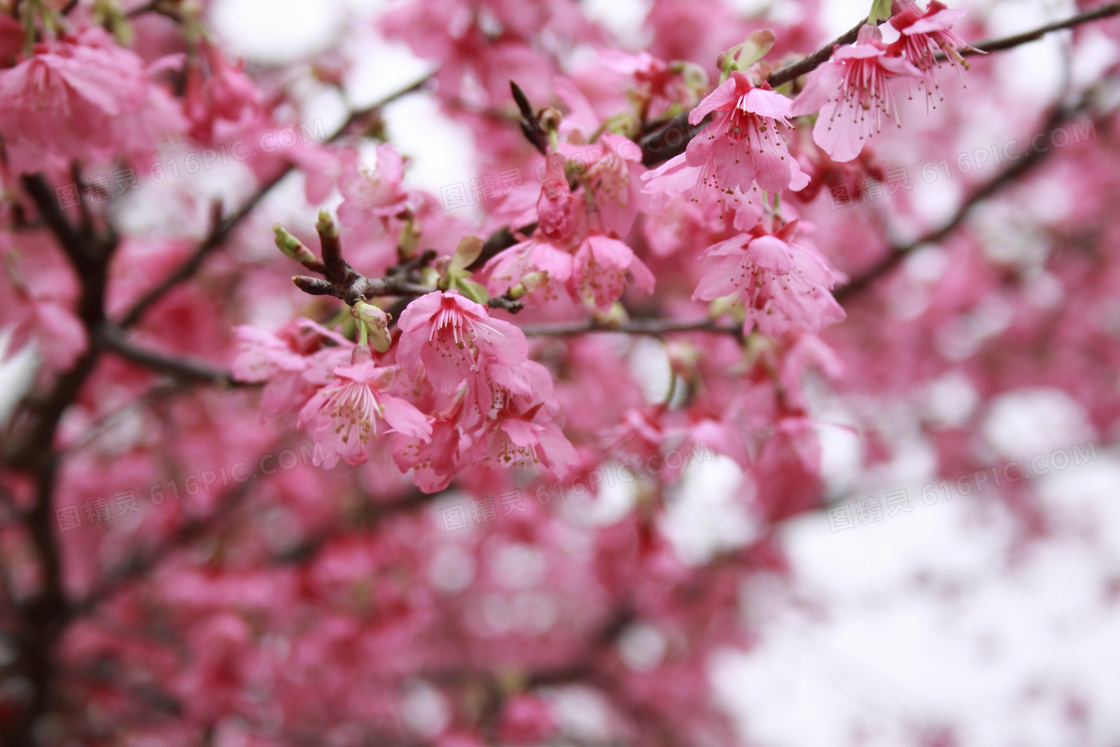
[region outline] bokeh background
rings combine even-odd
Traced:
[[[1108,445],[1118,434],[1096,432],[1077,401],[1058,389],[1022,389],[1000,396],[980,413],[992,470],[1033,462],[1048,530],[1024,542],[1020,518],[968,474],[963,486],[939,484],[936,452],[917,424],[930,421],[950,425],[976,417],[979,398],[964,376],[941,377],[908,401],[870,403],[892,427],[894,456],[868,469],[863,444],[856,430],[858,400],[832,397],[823,385],[815,392],[831,511],[819,511],[785,522],[779,533],[793,565],[789,578],[760,576],[746,592],[743,612],[758,632],[750,650],[726,655],[711,672],[745,742],[776,747],[829,747],[836,744],[899,745],[921,731],[931,747],[1083,746],[1120,744],[1120,483],[1120,453]],[[359,62],[345,79],[345,95],[309,86],[305,101],[331,132],[353,107],[368,105],[429,73],[431,64],[371,30],[384,3],[295,0],[215,0],[211,17],[218,34],[251,64],[270,65],[333,49]],[[742,475],[732,461],[721,458],[689,469],[682,500],[669,515],[670,536],[684,557],[701,560],[720,547],[748,542],[758,531],[734,494]],[[475,154],[467,131],[441,114],[432,95],[418,92],[389,105],[384,113],[389,139],[412,158],[408,180],[433,194],[474,174]],[[1081,54],[1069,64],[1068,41],[1058,34],[987,61],[1025,110],[1043,109],[1071,80],[1087,79],[1118,54],[1113,39],[1090,32]],[[1074,3],[1042,0],[968,1],[962,5],[1002,36],[1077,12]],[[634,49],[641,49],[648,1],[590,0],[582,6]],[[961,180],[937,179],[911,196],[918,217],[934,224],[948,216],[962,197]],[[35,352],[28,349],[0,368],[0,420],[26,387]],[[973,111],[961,150],[1005,141],[1007,117],[997,110]],[[1003,236],[1003,250],[1027,255],[1036,250],[1029,235],[1014,235],[1015,215],[1003,208],[978,213],[977,224]],[[195,177],[197,194],[233,199],[249,186],[235,168],[205,171]],[[295,181],[268,208],[267,222],[305,222],[308,214]],[[654,631],[637,631],[622,642],[635,666],[654,665],[664,644]],[[594,521],[608,522],[627,510],[632,497],[619,485],[583,507]],[[825,28],[838,35],[868,10],[865,2],[834,0],[824,4]],[[858,512],[861,499],[905,490],[912,510],[874,518]],[[1025,211],[1060,211],[1067,196],[1059,183],[1045,182]],[[663,391],[668,371],[663,352],[652,343],[643,369],[653,391]],[[157,186],[137,194],[153,208],[128,211],[131,220],[168,220]],[[964,333],[982,336],[1009,323],[993,305]],[[904,272],[936,276],[945,257],[920,251]],[[782,1],[736,3],[751,12],[791,13]],[[179,214],[178,220],[204,227],[202,199]],[[902,240],[915,235],[922,222],[910,220],[891,227]],[[261,303],[261,319],[284,310]],[[905,148],[904,143],[885,142],[882,149]]]

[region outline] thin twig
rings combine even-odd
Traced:
[[[57,454],[59,459],[64,459],[85,447],[99,436],[132,414],[141,410],[165,397],[173,396],[188,391],[179,380],[165,380],[152,387],[142,395],[137,398],[131,400],[125,405],[107,413],[89,426],[82,436]]]
[[[592,333],[623,333],[639,335],[660,336],[668,333],[687,332],[698,332],[724,334],[742,336],[742,325],[723,325],[711,320],[699,320],[689,321],[666,319],[645,318],[632,320],[619,324],[603,324],[592,320],[563,324],[555,324],[521,327],[522,331],[528,336],[565,336]]]
[[[103,325],[97,335],[97,342],[126,360],[156,372],[161,373],[182,381],[214,385],[221,387],[241,387],[258,385],[235,381],[230,372],[213,368],[204,362],[187,357],[176,357],[141,347],[129,341],[123,330],[109,325]]]
[[[814,70],[822,64],[830,59],[835,47],[854,43],[857,39],[860,29],[867,23],[862,20],[839,37],[811,54],[794,63],[780,69],[771,74],[767,80],[771,87],[776,88]]]
[[[1006,187],[1014,184],[1023,176],[1041,164],[1053,149],[1032,150],[973,191],[946,222],[905,245],[892,247],[887,255],[868,270],[860,274],[834,293],[835,298],[842,304],[850,301],[896,267],[914,250],[921,246],[939,242],[958,228],[976,206]],[[1059,127],[1087,109],[1097,89],[1094,85],[1070,107],[1059,107],[1050,115],[1042,132],[1047,139]]]
[[[244,503],[259,480],[254,476],[230,487],[216,502],[217,508],[205,517],[188,519],[173,533],[144,554],[138,554],[121,565],[83,598],[71,604],[67,612],[67,620],[90,614],[99,606],[151,572],[172,554],[187,547],[194,542],[213,533],[225,525]],[[281,451],[287,444],[287,438],[278,441],[257,460],[258,465],[265,456]]]
[[[225,244],[235,230],[255,209],[261,202],[296,166],[289,161],[277,175],[267,181],[234,213],[217,224],[189,257],[162,281],[134,303],[115,324],[119,327],[126,329],[136,324],[145,313],[172,289],[193,276],[211,253]],[[423,88],[432,75],[429,75],[403,89],[397,91],[372,106],[352,112],[344,124],[329,137],[327,142],[334,142],[349,132],[351,128],[391,102]]]
[[[1030,31],[1005,37],[980,42],[970,45],[972,49],[961,50],[960,55],[966,56],[1007,50],[1029,42],[1035,41],[1052,32],[1072,28],[1085,23],[1106,18],[1120,14],[1120,2],[1113,2],[1092,10],[1084,12],[1063,20],[1042,26]]]
[[[689,126],[688,121],[689,113],[685,112],[665,121],[639,141],[643,154],[642,163],[650,168],[683,152],[689,142],[703,127],[706,122],[696,126]],[[1120,2],[1113,2],[1095,9],[1078,14],[1064,20],[1048,24],[1026,32],[976,43],[959,52],[964,56],[1003,51],[1037,40],[1052,32],[1071,28],[1090,22],[1120,14]],[[835,45],[854,43],[863,21],[844,34],[806,57],[771,74],[766,81],[773,87],[778,87],[814,70],[830,58]]]

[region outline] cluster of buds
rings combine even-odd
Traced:
[[[298,262],[310,272],[322,276],[296,275],[291,278],[299,289],[311,295],[336,297],[350,306],[350,315],[357,321],[359,340],[363,345],[367,343],[379,352],[386,352],[391,344],[390,330],[395,316],[374,301],[391,297],[400,298],[404,306],[411,299],[436,291],[455,291],[478,303],[515,312],[523,308],[525,302],[518,300],[537,287],[532,278],[527,277],[518,287],[501,296],[491,298],[484,286],[472,280],[471,267],[477,264],[486,247],[481,237],[465,236],[452,256],[437,257],[435,250],[427,249],[389,269],[385,278],[369,278],[356,271],[343,257],[338,227],[326,211],[320,211],[317,227],[321,258],[281,225],[274,225],[275,243],[284,255]],[[399,314],[403,306],[395,306]]]

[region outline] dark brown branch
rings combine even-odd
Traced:
[[[489,308],[501,309],[513,313],[517,313],[524,309],[525,305],[525,301],[512,298],[508,290],[506,294],[489,298],[487,304]]]
[[[688,142],[705,126],[705,122],[693,127],[688,125],[688,113],[683,113],[656,125],[638,141],[644,155],[642,163],[648,167],[655,166],[685,151]],[[1072,28],[1086,23],[1120,14],[1120,2],[1113,2],[1095,9],[1023,33],[975,43],[972,49],[961,50],[962,56],[1002,51],[1035,41],[1052,32]],[[859,29],[864,25],[862,21],[846,33],[806,57],[771,74],[767,80],[772,87],[776,88],[814,70],[831,57],[835,45],[852,43],[857,39]]]
[[[8,468],[29,475],[35,487],[35,501],[23,518],[39,567],[40,589],[19,606],[20,628],[16,633],[17,658],[12,667],[30,684],[30,699],[26,708],[0,728],[0,741],[6,744],[31,744],[31,731],[37,719],[49,709],[54,671],[52,645],[60,634],[69,606],[63,586],[62,560],[52,523],[51,506],[58,478],[59,459],[53,448],[56,430],[65,411],[74,400],[99,360],[99,347],[92,342],[69,369],[59,375],[45,392],[33,394],[20,403],[11,419],[0,458]],[[79,231],[67,220],[46,180],[39,175],[21,177],[21,183],[67,257],[82,284],[75,311],[91,341],[104,320],[109,261],[117,245],[117,237],[111,230],[97,236],[89,224]]]
[[[547,156],[550,136],[548,131],[542,124],[541,112],[535,112],[521,88],[511,79],[510,85],[513,98],[518,107],[520,114],[519,124],[523,133],[528,141],[543,155]]]
[[[724,325],[711,320],[688,321],[665,319],[637,319],[617,325],[602,324],[593,320],[564,324],[556,324],[522,327],[522,331],[528,336],[565,336],[592,333],[625,333],[638,335],[659,336],[669,333],[684,332],[701,332],[742,336],[742,325]]]
[[[830,59],[836,46],[852,44],[857,40],[859,32],[866,22],[862,20],[842,35],[811,54],[794,63],[780,69],[771,74],[766,80],[772,88],[776,88],[814,70],[822,64]]]
[[[669,160],[684,152],[692,138],[707,126],[711,120],[710,115],[696,125],[689,125],[689,112],[683,112],[654,126],[649,132],[640,138],[639,143],[643,155],[642,163],[649,168]]]
[[[860,274],[834,293],[835,298],[842,304],[849,302],[879,279],[893,270],[914,250],[920,246],[939,242],[956,230],[976,206],[1006,188],[1015,184],[1025,175],[1039,166],[1054,149],[1049,148],[1042,151],[1033,149],[992,178],[975,189],[945,223],[905,245],[893,247],[885,257],[868,270]],[[1085,93],[1075,104],[1066,108],[1058,108],[1049,116],[1041,133],[1048,139],[1054,131],[1087,109],[1096,90],[1096,86]]]
[[[1059,22],[1048,24],[1027,32],[1000,38],[984,41],[971,45],[973,49],[961,50],[960,55],[966,56],[1007,50],[1029,42],[1035,41],[1052,32],[1072,28],[1086,23],[1120,14],[1120,2],[1113,2],[1092,10],[1081,13]]]
[[[189,519],[167,538],[146,552],[139,552],[121,565],[82,599],[72,604],[67,612],[67,620],[90,614],[98,607],[148,574],[176,552],[184,549],[194,542],[219,530],[226,525],[251,494],[253,486],[259,482],[255,476],[231,487],[215,502],[217,507],[209,516]],[[267,455],[283,450],[286,442],[280,441],[258,459],[257,463]]]
[[[131,19],[147,13],[156,13],[164,16],[178,23],[182,21],[182,17],[174,3],[170,3],[165,0],[153,0],[130,11],[125,14],[126,18]]]
[[[483,249],[479,256],[467,269],[473,272],[482,268],[487,261],[506,249],[520,242],[515,233],[510,231],[509,227],[502,227],[493,233],[484,244]],[[529,235],[537,228],[537,224],[534,223],[516,230],[518,234]]]
[[[73,226],[63,211],[54,193],[44,177],[40,174],[21,176],[21,182],[24,189],[32,199],[41,217],[57,240],[59,245],[79,274],[90,266],[93,259],[88,239]]]
[[[648,167],[655,166],[684,152],[689,141],[710,122],[710,116],[695,126],[688,123],[689,112],[685,112],[656,124],[642,134],[639,142],[643,155],[642,164]],[[860,21],[857,25],[833,41],[798,61],[780,69],[769,76],[767,82],[774,88],[814,70],[830,58],[835,46],[854,43],[865,21]]]
[[[258,386],[235,381],[230,372],[212,368],[204,362],[187,357],[177,357],[161,353],[138,346],[128,340],[124,331],[105,324],[98,332],[97,341],[105,348],[125,359],[140,366],[182,381],[228,387]]]

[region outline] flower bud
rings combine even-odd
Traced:
[[[382,353],[386,352],[391,344],[391,337],[388,329],[389,317],[383,310],[376,306],[363,301],[359,301],[351,307],[350,312],[365,329],[369,342],[375,350]]]
[[[548,280],[548,271],[536,271],[525,274],[521,279],[521,285],[527,293],[531,293],[544,285]]]
[[[274,230],[276,246],[287,256],[305,265],[313,264],[317,261],[310,249],[280,225],[276,223]]]
[[[321,210],[318,217],[317,228],[318,233],[322,236],[337,237],[339,234],[338,229],[328,211]]]

